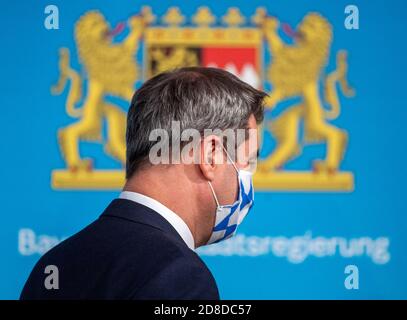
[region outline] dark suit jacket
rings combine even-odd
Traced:
[[[199,256],[189,248],[174,228],[158,213],[147,207],[129,200],[115,198],[97,220],[78,233],[67,239],[46,253],[34,267],[23,289],[20,299],[216,299],[220,299],[216,283],[211,273]],[[47,265],[55,265],[58,269],[59,289],[46,289],[44,282],[46,277],[50,275],[44,272]]]

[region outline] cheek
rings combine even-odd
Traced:
[[[228,193],[228,203],[230,204],[234,203],[237,199],[238,193],[238,182],[237,173],[233,167],[232,166],[232,170],[228,170],[228,178],[224,180],[226,182],[225,186],[225,190],[228,190],[227,195]]]
[[[218,182],[216,186],[217,196],[219,201],[221,205],[230,205],[234,203],[237,199],[238,193],[238,183],[237,172],[231,164],[229,168],[225,168],[222,175],[219,178]]]

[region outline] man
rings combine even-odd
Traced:
[[[126,183],[118,199],[113,200],[97,220],[78,233],[57,245],[42,257],[34,268],[21,294],[21,299],[219,299],[218,289],[212,274],[194,250],[201,246],[223,240],[233,235],[253,203],[253,191],[251,178],[258,151],[256,135],[251,134],[263,119],[263,103],[264,93],[253,88],[228,72],[213,68],[190,67],[162,73],[145,82],[134,96],[128,113],[126,139],[127,146]],[[177,146],[173,144],[159,151],[153,160],[152,153],[158,142],[151,138],[156,129],[164,130],[170,135],[160,143],[173,141],[174,123],[178,121],[180,132],[193,128],[198,134],[196,148],[182,154],[193,155],[194,162],[183,161],[175,163]],[[233,131],[245,131],[244,139],[236,140],[234,144],[224,145],[225,137],[218,134],[203,134],[208,130]],[[46,267],[58,268],[58,289],[46,285]],[[170,151],[171,163],[156,163],[157,158],[164,157],[166,151]],[[244,155],[238,159],[230,156],[236,154]]]

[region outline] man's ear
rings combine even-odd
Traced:
[[[218,164],[220,163],[222,155],[221,148],[222,150],[220,139],[217,135],[210,135],[205,137],[201,140],[201,146],[200,161],[199,166],[203,176],[209,181],[213,180],[215,176],[215,172]]]

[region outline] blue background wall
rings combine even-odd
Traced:
[[[407,245],[406,164],[405,120],[406,116],[405,89],[407,69],[405,35],[407,25],[405,14],[407,7],[405,1],[325,1],[321,0],[303,1],[284,0],[264,1],[148,1],[156,16],[162,16],[169,6],[179,6],[187,17],[191,16],[200,5],[208,5],[217,17],[224,15],[228,7],[237,6],[246,17],[252,15],[257,6],[266,6],[269,12],[295,26],[307,12],[316,11],[325,16],[334,26],[333,53],[340,49],[349,50],[349,80],[357,91],[357,97],[350,99],[342,99],[342,115],[333,123],[349,132],[350,141],[342,168],[355,173],[355,191],[351,193],[284,193],[256,192],[256,206],[239,229],[240,236],[264,239],[283,237],[290,239],[308,234],[312,237],[341,237],[347,241],[364,237],[374,240],[383,238],[390,243],[375,258],[365,252],[351,254],[348,258],[337,249],[333,254],[319,257],[311,255],[295,263],[286,257],[279,257],[271,251],[252,256],[235,254],[228,256],[218,250],[216,255],[211,255],[209,247],[200,252],[217,280],[222,299],[270,299],[291,298],[308,299],[321,298],[334,299],[407,298]],[[0,135],[1,139],[0,176],[1,221],[0,226],[0,299],[16,299],[31,269],[40,256],[41,248],[22,247],[20,236],[29,229],[36,234],[36,243],[46,246],[76,232],[97,217],[118,192],[53,191],[50,186],[50,174],[54,168],[65,168],[57,145],[56,131],[74,121],[64,113],[65,94],[51,97],[50,87],[58,78],[58,48],[63,46],[71,49],[74,68],[79,69],[73,35],[74,22],[87,10],[98,8],[112,25],[139,11],[144,2],[134,0],[118,1],[2,1],[0,16],[1,49],[0,54]],[[101,144],[82,144],[81,152],[96,155],[99,168],[118,168],[119,164],[104,155]],[[357,4],[360,15],[360,30],[346,30],[344,26],[344,7],[349,4]],[[43,23],[45,17],[44,9],[50,3],[59,7],[60,30],[45,30]],[[347,290],[344,286],[344,267],[351,264],[359,266],[359,290]],[[289,164],[291,168],[304,166],[314,157],[323,154],[324,146],[307,147],[301,158]],[[333,70],[335,61],[332,53],[327,70]]]

